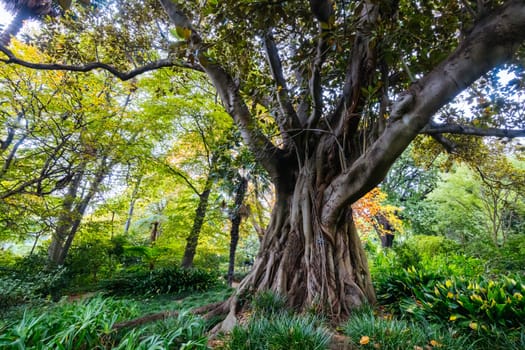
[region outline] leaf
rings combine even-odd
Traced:
[[[362,336],[359,342],[361,345],[365,345],[369,343],[370,341],[370,340],[369,336]]]

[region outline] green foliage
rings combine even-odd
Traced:
[[[23,349],[104,349],[168,349],[172,348],[191,349],[205,349],[207,340],[205,336],[205,323],[198,318],[186,312],[181,312],[178,316],[163,323],[154,324],[147,327],[117,332],[112,328],[115,323],[139,316],[136,303],[126,300],[120,300],[98,297],[78,303],[62,303],[55,307],[25,313],[21,319],[5,326],[0,335],[0,347]]]
[[[480,337],[484,337],[488,341],[494,341],[494,337],[499,337],[502,333],[509,332],[508,341],[513,344],[520,340],[520,336],[515,330],[523,329],[525,317],[525,285],[518,275],[496,279],[492,279],[485,277],[457,277],[445,278],[443,274],[438,274],[422,267],[418,269],[413,267],[390,272],[390,276],[380,279],[376,284],[378,301],[397,314],[420,321],[430,320],[453,328],[464,334],[475,333]]]
[[[196,268],[188,269],[183,269],[179,267],[173,267],[169,268],[161,268],[149,271],[143,271],[123,273],[110,280],[102,281],[101,286],[111,294],[118,295],[155,295],[171,293],[178,293],[186,291],[204,291],[218,285],[219,281],[217,273]]]
[[[250,320],[246,327],[236,326],[220,348],[218,349],[243,350],[289,349],[292,350],[314,350],[326,349],[330,339],[330,333],[325,329],[320,320],[312,316],[308,317],[282,313],[270,318],[263,317],[259,318],[255,317]]]
[[[268,317],[281,313],[286,309],[286,297],[269,290],[259,292],[254,295],[251,303],[252,309],[255,315],[259,316]]]
[[[45,266],[46,260],[42,255],[35,254],[25,257],[16,259],[12,265],[0,271],[0,309],[38,300],[40,298],[50,297],[54,299],[59,299],[62,290],[68,285],[68,276],[67,271],[64,267],[48,268]]]
[[[483,262],[487,269],[489,271],[494,274],[511,272],[522,273],[524,272],[525,267],[523,263],[525,260],[525,234],[516,234],[508,236],[506,243],[499,247],[495,245],[490,241],[483,241],[473,242],[466,246],[465,249],[466,253],[477,258]]]
[[[525,326],[525,285],[518,275],[512,277],[502,277],[495,280],[482,277],[475,280],[468,280],[461,278],[452,278],[435,284],[433,290],[427,287],[414,289],[414,294],[419,306],[428,317],[438,320],[447,320],[458,323],[459,326],[487,332],[500,327],[511,329],[518,329]]]
[[[355,312],[349,320],[343,327],[344,333],[351,338],[352,342],[360,348],[367,349],[376,349],[378,348],[387,350],[410,349],[425,349],[438,348],[464,350],[471,349],[475,349],[468,338],[464,336],[458,336],[451,331],[444,328],[411,322],[404,320],[393,319],[390,315],[375,315],[372,309],[368,308],[364,308]]]

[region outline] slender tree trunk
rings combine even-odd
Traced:
[[[200,234],[204,221],[207,210],[212,183],[212,178],[210,173],[207,179],[204,190],[199,196],[199,203],[195,215],[193,226],[191,231],[187,238],[187,242],[184,253],[181,265],[184,268],[190,268],[193,266],[193,262],[197,247]]]
[[[20,8],[17,12],[15,16],[12,20],[8,27],[7,26],[0,35],[0,44],[4,46],[10,45],[11,38],[17,35],[23,26],[25,21],[31,18],[31,15],[29,10],[25,8]]]
[[[157,239],[159,234],[160,222],[158,221],[156,221],[151,224],[150,241],[150,243],[154,243]]]
[[[240,226],[242,219],[242,215],[241,211],[244,199],[246,193],[247,187],[248,182],[246,178],[241,176],[237,187],[235,199],[234,203],[234,207],[231,214],[231,224],[230,241],[229,262],[228,273],[227,275],[228,285],[231,286],[233,281],[234,270],[235,264],[235,256],[238,242],[239,238],[239,232]]]
[[[56,265],[61,265],[63,262],[61,258],[65,243],[68,237],[69,228],[71,228],[75,219],[73,216],[73,209],[85,170],[85,163],[74,177],[68,188],[67,192],[63,199],[61,212],[59,215],[57,225],[50,244],[48,248],[48,258],[50,262]]]
[[[107,164],[107,159],[104,157],[85,195],[79,198],[78,194],[85,172],[85,167],[77,174],[71,183],[67,194],[64,200],[62,213],[59,215],[57,227],[53,236],[52,241],[48,249],[48,257],[50,262],[55,265],[63,265],[74,238],[79,228],[86,210],[93,197],[98,191],[99,187],[112,165]]]
[[[134,207],[137,200],[138,193],[140,186],[142,178],[142,176],[140,176],[137,181],[134,188],[132,193],[128,212],[128,216],[125,223],[124,231],[124,235],[127,235],[129,231],[134,210]]]

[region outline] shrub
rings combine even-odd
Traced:
[[[344,333],[350,337],[355,346],[359,348],[370,349],[396,350],[401,349],[425,349],[438,348],[463,350],[472,349],[468,337],[455,335],[449,330],[432,326],[392,318],[388,315],[382,316],[375,316],[372,309],[365,308],[356,312],[343,327]]]
[[[430,318],[441,320],[445,319],[455,323],[464,328],[469,328],[476,331],[492,332],[494,328],[517,329],[525,327],[525,285],[517,275],[513,278],[505,277],[495,280],[480,277],[474,281],[461,278],[451,278],[442,283],[438,283],[431,289],[427,288],[414,291],[418,304]]]
[[[330,333],[321,325],[321,321],[313,316],[309,317],[294,315],[284,313],[270,318],[263,317],[253,317],[245,327],[236,326],[220,348],[218,349],[245,350],[287,349],[294,350],[309,350],[326,349],[330,340]]]
[[[191,269],[184,269],[177,267],[163,268],[148,271],[140,271],[132,273],[125,273],[113,279],[104,281],[101,284],[102,288],[108,290],[110,294],[119,295],[155,295],[173,293],[178,293],[186,291],[205,291],[210,289],[219,283],[218,274],[195,268]]]
[[[33,272],[30,274],[24,274],[19,271],[13,270],[11,274],[0,277],[0,310],[12,306],[18,305],[32,301],[36,299],[50,296],[57,301],[61,291],[65,286],[66,282],[66,270],[63,268],[58,268],[48,271]]]

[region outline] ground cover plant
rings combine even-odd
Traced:
[[[316,350],[326,349],[330,343],[331,335],[324,320],[314,315],[304,315],[294,314],[291,310],[286,308],[286,301],[285,297],[269,291],[264,291],[254,295],[252,302],[253,308],[252,313],[246,315],[247,318],[244,323],[233,328],[231,332],[224,337],[224,341],[217,348],[228,350],[254,350],[273,349]]]
[[[205,322],[192,314],[182,311],[165,322],[153,324],[140,328],[115,330],[116,323],[140,316],[138,304],[132,300],[121,299],[121,300],[101,296],[97,296],[93,298],[74,303],[64,302],[39,309],[27,310],[19,320],[14,320],[4,323],[0,332],[0,347],[11,349],[167,349],[171,348],[202,349],[206,348],[207,339],[206,335],[207,327]]]

